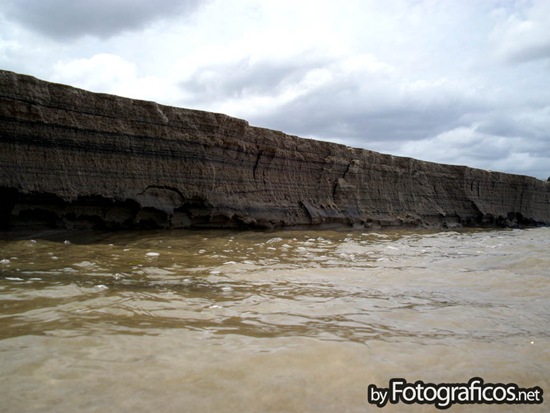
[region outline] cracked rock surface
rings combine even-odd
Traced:
[[[427,162],[288,135],[278,131],[250,126],[246,121],[220,114],[165,106],[155,103],[90,92],[6,71],[0,71],[0,226],[4,229],[33,225],[69,228],[174,228],[211,227],[267,228],[284,226],[338,224],[370,228],[389,226],[432,226],[439,227],[544,225],[550,223],[550,184],[537,178]]]

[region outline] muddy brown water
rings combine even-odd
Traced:
[[[394,231],[379,232],[306,230],[268,232],[190,231],[115,233],[81,232],[52,232],[0,239],[0,398],[3,412],[311,412],[436,411],[433,406],[392,404],[380,409],[367,402],[368,384],[384,387],[395,377],[434,383],[463,383],[476,376],[493,383],[516,383],[521,387],[550,387],[550,228],[522,230]],[[449,411],[545,411],[546,404],[533,406],[485,405],[453,406]]]

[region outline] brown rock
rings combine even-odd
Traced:
[[[101,228],[262,227],[331,224],[342,224],[369,227],[401,225],[426,226],[498,225],[503,226],[550,224],[550,184],[536,178],[426,162],[287,135],[281,132],[249,126],[246,121],[219,114],[171,107],[149,102],[90,92],[6,71],[0,71],[0,224],[5,228],[35,224],[61,227],[90,226]]]

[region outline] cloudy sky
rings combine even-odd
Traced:
[[[328,140],[396,155],[534,176],[546,180],[550,172],[550,0],[230,0],[0,0],[0,68],[92,90],[183,107],[220,112],[248,120],[252,125],[266,127],[309,138]]]

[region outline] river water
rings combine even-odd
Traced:
[[[538,386],[550,392],[550,228],[520,230],[396,231],[379,232],[307,230],[264,232],[206,231],[159,231],[124,233],[52,232],[0,239],[0,411],[5,412],[300,412],[435,411],[434,406],[389,404],[382,408],[367,403],[368,384],[387,387],[390,378],[405,377],[409,382],[456,383],[478,376],[491,383],[515,383],[524,388]],[[454,405],[449,411],[524,412],[547,411],[544,405]]]

